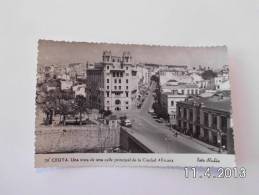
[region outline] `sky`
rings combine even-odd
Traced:
[[[67,65],[71,63],[84,63],[88,62],[91,63],[100,62],[102,59],[102,54],[104,50],[111,50],[113,56],[122,56],[123,51],[127,51],[131,52],[132,58],[134,63],[150,63],[166,65],[178,65],[197,66],[201,65],[204,66],[208,66],[212,68],[219,68],[227,64],[227,46],[199,47],[188,47],[166,46],[159,46],[137,45],[118,44],[98,43],[76,42],[53,41],[49,40],[39,40],[38,45],[38,65],[41,66],[56,64],[59,65]]]

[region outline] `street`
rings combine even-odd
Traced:
[[[141,109],[135,109],[128,113],[127,114],[129,119],[131,119],[133,126],[130,128],[126,128],[129,133],[153,151],[157,153],[214,153],[210,150],[209,149],[181,136],[175,137],[173,132],[171,132],[168,126],[164,123],[160,123],[156,122],[148,112],[148,111],[152,106],[154,99],[152,93],[155,87],[155,83],[152,83],[150,91],[143,104]]]

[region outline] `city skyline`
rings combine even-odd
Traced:
[[[193,67],[194,66],[211,66],[215,68],[219,68],[227,64],[227,50],[226,46],[204,47],[183,47],[159,46],[137,45],[117,44],[99,43],[73,42],[55,41],[43,40],[39,40],[38,53],[39,51],[38,64],[40,66],[46,66],[54,64],[59,65],[66,65],[72,63],[93,63],[102,61],[102,54],[104,50],[110,50],[114,56],[121,56],[123,51],[128,51],[132,54],[134,64],[143,63],[148,63],[166,65],[185,65]]]

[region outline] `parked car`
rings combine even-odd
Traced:
[[[128,127],[132,127],[132,124],[130,120],[128,119],[124,120],[123,120],[121,124],[123,126]]]
[[[152,116],[154,119],[159,119],[159,116],[155,113],[153,113]]]
[[[161,118],[157,119],[156,118],[156,122],[161,123],[163,122],[163,119]]]
[[[154,111],[151,107],[148,111],[148,113],[152,114],[153,112],[154,114]]]

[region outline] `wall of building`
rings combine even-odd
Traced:
[[[231,116],[230,112],[211,109],[205,107],[201,107],[197,105],[193,105],[183,102],[177,104],[176,124],[179,131],[183,133],[193,137],[213,146],[218,147],[221,152],[224,148],[229,152],[234,151],[233,144],[229,138],[231,129],[232,129],[230,121],[231,121]]]
[[[103,92],[104,84],[103,73],[102,69],[89,69],[87,70],[86,93],[87,101],[89,105],[89,107],[98,109],[102,109],[104,105],[104,90]]]

